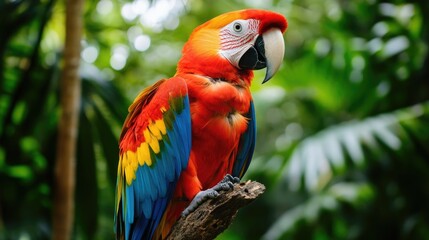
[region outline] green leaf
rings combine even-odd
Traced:
[[[345,203],[356,204],[368,201],[374,197],[373,189],[367,184],[353,183],[339,183],[333,185],[322,192],[312,195],[304,202],[295,207],[284,212],[272,225],[268,230],[263,237],[263,239],[282,239],[292,234],[298,224],[304,222],[309,225],[315,225],[325,211],[332,212],[336,212],[341,210],[341,206]],[[337,230],[342,232],[342,229]],[[338,226],[342,228],[343,226]]]
[[[357,121],[348,122],[328,128],[303,140],[297,147],[284,170],[284,175],[288,178],[291,189],[297,189],[301,187],[301,181],[303,181],[306,189],[312,191],[319,191],[325,187],[332,178],[334,172],[340,171],[349,165],[361,166],[375,159],[370,154],[389,150],[395,152],[400,151],[405,143],[408,142],[411,133],[418,144],[423,144],[427,139],[426,135],[422,135],[421,132],[429,132],[429,126],[425,120],[429,115],[428,107],[429,103],[423,103],[415,106]],[[410,128],[406,131],[404,127],[406,124]],[[415,111],[418,107],[421,111]],[[352,161],[344,161],[349,158]],[[412,127],[411,123],[417,125]],[[368,148],[369,152],[364,150]]]
[[[97,182],[96,159],[94,149],[94,141],[91,123],[86,112],[82,111],[80,113],[78,144],[77,154],[76,177],[76,210],[78,229],[82,229],[82,235],[87,239],[94,239],[98,224],[98,191]]]
[[[12,177],[20,179],[26,181],[30,181],[33,177],[33,175],[30,167],[26,165],[17,165],[13,166],[9,166],[6,171],[6,174]]]
[[[115,135],[113,131],[112,132],[112,127],[102,113],[100,109],[95,106],[94,109],[95,114],[92,122],[96,129],[97,134],[99,143],[102,150],[105,161],[106,162],[108,179],[110,182],[110,186],[115,186],[116,182],[119,151],[118,142],[118,135]]]

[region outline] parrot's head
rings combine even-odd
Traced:
[[[213,78],[225,79],[227,81],[240,81],[244,80],[250,82],[253,75],[253,70],[266,68],[266,74],[263,82],[267,81],[273,76],[280,66],[282,62],[284,54],[284,46],[283,33],[287,27],[287,22],[284,16],[274,12],[266,10],[248,9],[226,13],[212,19],[196,28],[185,45],[182,52],[182,57],[178,65],[178,73],[191,73],[204,75]]]

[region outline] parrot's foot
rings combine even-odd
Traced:
[[[220,182],[213,187],[206,190],[200,191],[193,199],[189,205],[182,213],[182,217],[186,217],[188,215],[192,212],[196,210],[196,208],[209,199],[213,199],[219,196],[221,190],[222,191],[228,191],[233,189],[234,187],[234,183],[239,183],[240,181],[239,177],[234,177],[229,174],[227,174]]]

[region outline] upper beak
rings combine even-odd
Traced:
[[[264,79],[262,83],[266,82],[272,78],[279,68],[283,60],[285,47],[284,45],[284,41],[282,33],[279,29],[275,28],[271,28],[262,35],[264,43],[266,63],[266,74]]]
[[[254,45],[245,52],[241,57],[238,64],[240,69],[250,69],[254,70],[261,69],[265,67],[267,68],[265,77],[262,83],[264,83],[271,79],[273,75],[277,72],[283,60],[284,52],[284,42],[282,33],[280,29],[275,28],[271,28],[261,35],[256,38]]]

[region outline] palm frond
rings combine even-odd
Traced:
[[[429,103],[425,102],[417,105],[392,112],[364,119],[360,121],[353,121],[334,126],[324,130],[303,140],[295,149],[282,173],[287,179],[292,190],[298,190],[303,184],[308,191],[319,191],[325,187],[333,177],[334,172],[339,173],[345,170],[347,166],[353,165],[360,168],[369,162],[378,158],[368,157],[371,153],[376,154],[381,151],[399,151],[413,139],[421,144],[428,140],[428,135],[422,137],[419,131],[429,131],[428,119],[429,117]]]
[[[374,194],[374,191],[368,183],[338,183],[331,186],[322,193],[313,195],[303,203],[283,213],[277,220],[268,230],[263,237],[264,240],[279,239],[297,239],[293,236],[293,232],[298,224],[303,223],[310,225],[315,225],[320,218],[323,212],[335,212],[340,210],[340,206],[344,203],[351,204],[355,204],[359,201],[364,202],[372,198]]]

